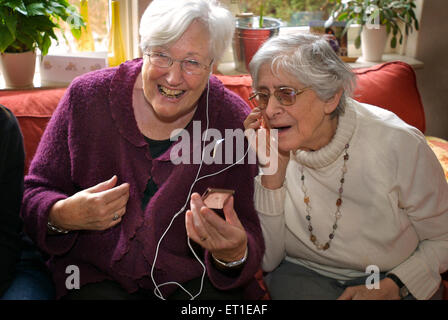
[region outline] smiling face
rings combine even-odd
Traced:
[[[142,71],[143,88],[144,96],[152,109],[156,117],[163,122],[175,122],[184,118],[187,123],[190,120],[195,110],[196,104],[207,84],[210,69],[204,69],[202,73],[198,75],[191,75],[184,72],[179,61],[175,61],[169,68],[162,68],[151,64],[147,55],[145,55]],[[201,23],[194,20],[181,37],[174,43],[166,47],[155,47],[151,48],[151,52],[158,52],[177,60],[194,60],[208,66],[212,60],[209,49],[209,37],[207,28]]]
[[[278,130],[278,146],[281,151],[288,151],[300,149],[305,150],[317,150],[323,147],[330,142],[337,128],[338,118],[331,119],[330,114],[338,105],[340,94],[325,102],[321,100],[311,88],[296,96],[296,102],[289,106],[283,106],[273,95],[275,89],[282,87],[289,87],[299,90],[306,87],[295,78],[285,72],[275,75],[273,74],[269,64],[265,64],[260,67],[258,75],[258,84],[257,91],[268,91],[271,95],[266,108],[264,111],[268,119],[270,127]]]

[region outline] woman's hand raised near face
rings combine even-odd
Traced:
[[[287,165],[289,161],[289,152],[280,150],[278,148],[278,138],[275,129],[271,129],[266,114],[258,108],[254,108],[244,122],[245,132],[247,138],[252,149],[256,151],[258,160],[263,172],[261,180],[264,187],[271,189],[276,189],[282,186],[285,178]]]
[[[116,187],[117,177],[113,176],[110,180],[102,182],[92,187],[79,192],[70,197],[56,202],[50,210],[49,221],[60,228],[68,230],[105,230],[112,227],[121,222],[123,216],[126,212],[126,205],[129,198],[129,184],[126,182]]]

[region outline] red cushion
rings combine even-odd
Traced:
[[[354,98],[358,101],[367,103],[387,109],[393,112],[410,125],[417,127],[420,131],[425,132],[425,118],[423,106],[419,92],[417,87],[415,74],[411,66],[405,63],[396,61],[397,62],[389,62],[368,68],[355,69],[354,72],[357,76],[357,88],[354,94]],[[251,84],[251,79],[249,75],[235,76],[216,75],[226,87],[238,94],[252,107],[248,99],[252,91]]]
[[[357,88],[354,94],[354,98],[358,101],[375,105],[392,111],[407,123],[417,128],[424,133],[426,128],[425,125],[425,118],[423,106],[416,82],[416,77],[414,71],[411,66],[402,62],[397,61],[393,62],[389,62],[368,68],[355,69],[354,71],[357,76]]]
[[[0,103],[10,109],[18,119],[24,138],[25,156],[26,154],[25,165],[25,174],[27,171],[30,163],[34,155],[41,137],[46,126],[59,101],[66,89],[39,90],[4,91],[0,91]]]
[[[354,70],[357,75],[358,87],[355,93],[355,99],[385,108],[395,113],[408,123],[425,132],[425,118],[420,96],[416,85],[415,74],[412,67],[402,62],[388,62],[374,67]],[[37,90],[0,91],[0,103],[11,109],[18,119],[24,136],[26,157],[26,171],[35,152],[41,136],[47,123],[66,89]],[[216,75],[225,86],[240,96],[252,107],[248,99],[252,91],[250,75],[232,76]]]

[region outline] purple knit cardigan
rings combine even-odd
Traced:
[[[26,178],[22,214],[27,232],[42,249],[50,255],[48,264],[53,276],[58,298],[66,293],[67,266],[74,265],[80,269],[80,285],[107,279],[116,281],[129,292],[134,292],[140,288],[154,289],[150,275],[157,243],[173,216],[184,204],[190,187],[196,175],[199,165],[174,165],[170,160],[170,151],[177,143],[156,159],[152,159],[146,141],[137,126],[132,107],[132,94],[135,81],[142,68],[142,59],[135,59],[119,66],[89,73],[74,80],[61,100],[44,133]],[[217,288],[224,290],[244,286],[247,299],[259,299],[264,293],[253,276],[259,270],[264,247],[260,224],[253,203],[253,180],[258,171],[256,165],[248,164],[247,159],[243,162],[216,176],[198,181],[193,190],[202,194],[207,187],[228,188],[235,190],[235,209],[248,235],[248,260],[238,276],[229,276],[215,268],[208,253],[194,243],[195,250],[204,257],[208,277]],[[127,181],[130,185],[130,195],[125,216],[119,225],[104,231],[77,231],[64,235],[48,235],[46,225],[50,208],[57,201],[111,178],[114,174],[118,176],[118,185]],[[202,268],[192,255],[188,246],[184,211],[175,221],[161,244],[153,276],[158,284],[170,281],[184,282],[201,276]],[[210,79],[209,110],[210,128],[217,128],[224,135],[224,129],[242,129],[242,123],[250,110],[243,100],[225,88],[213,75]],[[141,205],[143,193],[150,176],[160,188],[142,212]],[[206,89],[199,101],[193,121],[201,121],[202,131],[206,126]],[[229,165],[223,164],[203,165],[200,176],[215,172]],[[160,288],[165,296],[177,288],[171,284]],[[191,122],[186,128],[192,137],[193,126]]]

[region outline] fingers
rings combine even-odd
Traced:
[[[202,213],[201,215],[201,210],[211,210],[204,206],[201,198],[198,193],[193,193],[191,197],[190,205],[191,209],[191,220],[195,233],[199,239],[205,239],[210,237],[210,231],[204,218]]]
[[[266,114],[265,110],[263,110],[261,111],[262,117],[262,127],[268,130],[268,134],[271,127],[269,123],[269,121]]]
[[[116,174],[110,179],[100,183],[90,188],[85,189],[86,192],[92,193],[96,193],[98,197],[100,197],[107,203],[114,201],[119,198],[125,195],[129,194],[129,183],[124,183],[119,186],[115,187],[118,180]]]
[[[104,181],[92,187],[91,187],[84,190],[90,192],[94,193],[101,192],[112,188],[116,185],[117,181],[118,180],[116,175],[115,174],[112,178],[106,181]]]
[[[244,238],[245,231],[233,207],[233,197],[231,197],[225,202],[223,210],[225,216],[225,220],[222,218],[211,209],[205,206],[198,193],[194,193],[191,198],[191,210],[187,211],[186,215],[187,233],[190,232],[193,240],[200,243],[205,239],[209,239],[215,242],[212,245],[217,246],[223,242],[233,243],[238,241],[237,238]]]
[[[187,210],[185,218],[186,228],[187,232],[187,236],[194,241],[204,247],[205,247],[205,242],[208,238],[208,235],[205,233],[200,234],[197,230],[198,230],[195,226],[193,220],[193,213],[191,210]]]
[[[215,232],[208,226],[207,222],[204,218],[204,214],[200,212],[207,211],[207,210],[212,211],[210,208],[205,207],[199,194],[194,192],[191,197],[190,205],[191,209],[186,212],[186,221],[187,235],[196,242],[204,246],[206,240],[216,236]]]
[[[67,222],[71,224],[73,230],[104,230],[116,225],[122,221],[122,217],[126,212],[126,207],[130,194],[130,185],[126,183],[116,186],[118,178],[114,175],[112,178],[80,192],[71,197],[70,202],[73,209],[68,211],[73,212]]]
[[[234,197],[232,196],[228,198],[224,204],[223,210],[226,221],[231,225],[243,228],[243,227],[239,219],[235,210],[234,209]]]
[[[255,130],[260,128],[262,121],[262,115],[261,111],[257,108],[254,108],[250,114],[248,115],[243,124],[244,124],[245,129],[255,129]]]
[[[111,189],[100,192],[97,193],[97,196],[101,197],[104,201],[105,203],[109,203],[113,202],[122,197],[128,197],[129,195],[129,187],[130,187],[128,183],[124,183],[120,185]]]
[[[337,299],[338,300],[352,300],[356,292],[355,287],[347,287],[344,291]]]

